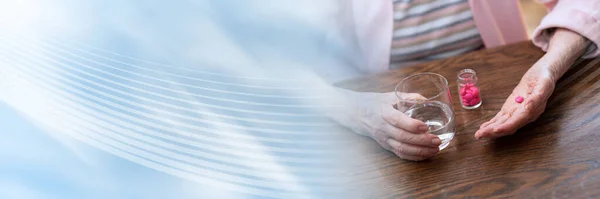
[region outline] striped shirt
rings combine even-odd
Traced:
[[[394,21],[392,46],[390,62],[392,68],[396,68],[425,61],[449,57],[478,49],[483,46],[483,42],[475,25],[469,5],[468,0],[394,0]]]

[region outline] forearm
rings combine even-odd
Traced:
[[[532,70],[542,70],[545,74],[555,82],[565,73],[570,69],[574,62],[584,54],[590,42],[589,40],[574,32],[565,29],[557,28],[549,42],[547,53],[535,64]]]

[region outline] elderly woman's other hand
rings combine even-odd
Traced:
[[[512,134],[525,125],[536,120],[543,112],[546,106],[546,102],[553,92],[556,83],[546,74],[550,73],[544,69],[546,67],[538,67],[534,66],[522,79],[504,103],[499,113],[491,120],[482,124],[480,128],[475,134],[475,138],[495,138]]]
[[[522,78],[520,82],[508,97],[499,113],[491,120],[482,124],[479,129],[475,134],[475,138],[495,138],[512,134],[525,125],[535,120],[542,114],[558,80],[573,64],[577,59],[581,57],[589,46],[590,42],[579,34],[565,29],[557,28],[550,41],[547,53],[530,68]]]

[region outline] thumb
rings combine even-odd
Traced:
[[[395,103],[399,100],[399,98],[405,99],[420,100],[426,100],[427,98],[417,93],[400,93],[392,92],[389,92],[385,93],[381,93],[381,94],[380,98],[386,102],[390,102]]]

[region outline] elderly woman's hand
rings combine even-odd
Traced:
[[[401,158],[406,160],[419,161],[435,156],[439,151],[439,147],[441,140],[435,135],[427,133],[428,129],[427,125],[421,121],[412,118],[399,111],[394,108],[397,98],[393,92],[385,93],[366,93],[346,91],[349,101],[353,102],[351,106],[346,108],[345,116],[350,116],[345,119],[344,125],[349,127],[358,133],[372,138],[385,149],[391,151]],[[423,97],[417,94],[408,94],[415,98]]]
[[[508,98],[499,112],[494,118],[489,121],[482,124],[480,128],[475,134],[475,138],[495,138],[513,134],[518,129],[531,122],[535,121],[543,112],[546,106],[546,102],[553,92],[555,86],[555,82],[548,74],[550,73],[544,69],[546,67],[538,67],[534,66],[531,70],[527,72]],[[517,100],[517,97],[522,97],[523,101]]]
[[[361,116],[358,120],[362,123],[369,133],[370,131],[370,136],[374,139],[384,148],[391,151],[401,158],[416,161],[423,160],[434,156],[438,153],[441,142],[438,136],[427,133],[428,129],[427,125],[421,121],[411,118],[393,107],[393,103],[397,102],[397,97],[392,93],[386,93],[382,94],[375,94],[373,103],[364,104]],[[420,97],[415,95],[415,98]]]
[[[491,120],[482,124],[480,128],[475,134],[475,138],[495,138],[512,134],[525,125],[537,119],[543,112],[546,106],[547,101],[552,94],[556,83],[560,78],[571,66],[576,60],[584,54],[586,47],[590,44],[588,40],[577,34],[568,30],[559,28],[554,33],[550,42],[547,53],[530,68],[523,77],[512,93],[507,99],[499,113]],[[518,96],[523,97],[523,101],[516,100]]]

